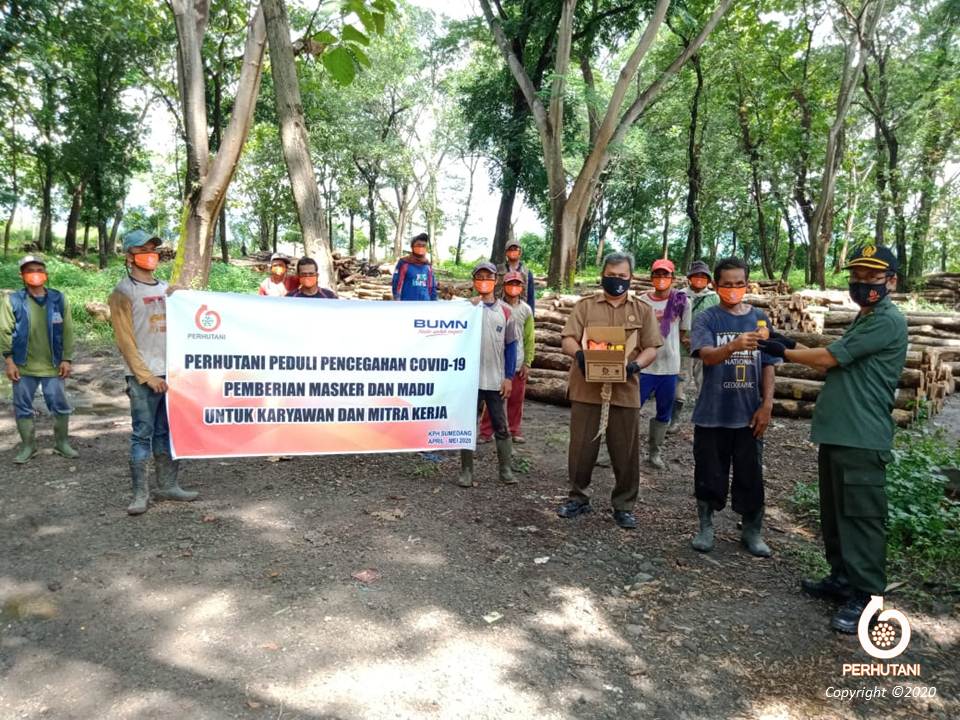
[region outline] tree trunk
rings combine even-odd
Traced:
[[[230,260],[229,254],[227,230],[227,221],[225,203],[221,209],[219,217],[219,237],[222,263],[229,264]]]
[[[328,287],[335,283],[326,217],[319,191],[312,159],[291,41],[289,22],[284,0],[262,0],[261,4],[266,22],[273,83],[282,145],[301,230],[305,254],[315,259],[318,265],[318,280],[321,286]]]
[[[876,169],[875,182],[877,194],[877,207],[875,221],[874,241],[875,245],[885,245],[885,228],[888,209],[886,196],[888,151],[880,125],[879,121],[875,119],[874,126],[876,157]]]
[[[349,211],[349,226],[348,249],[348,256],[353,257],[355,253],[355,226],[354,222],[355,218],[355,213],[352,207]]]
[[[15,217],[19,199],[18,174],[18,143],[16,131],[16,119],[14,115],[11,119],[11,144],[10,148],[11,168],[11,182],[12,200],[10,208],[10,212],[4,227],[3,254],[5,259],[8,255],[10,238],[12,227]]]
[[[105,220],[101,219],[97,222],[98,246],[99,268],[102,269],[106,268],[107,264],[109,241],[109,236]]]
[[[788,240],[788,247],[785,261],[781,276],[784,281],[788,280],[794,260],[796,248],[796,228],[785,202],[781,199],[779,204],[785,222],[787,226]]]
[[[275,255],[278,251],[278,241],[279,219],[278,215],[274,213],[272,223],[272,251]]]
[[[376,263],[376,245],[377,227],[376,204],[375,198],[376,188],[376,180],[368,180],[368,196],[367,200],[368,210],[369,234],[368,255],[368,262],[372,265]]]
[[[258,249],[262,252],[269,251],[271,246],[271,217],[264,211],[260,211],[258,218]]]
[[[475,173],[478,165],[478,158],[472,157],[469,161],[465,163],[468,171],[468,191],[463,210],[459,226],[458,239],[455,255],[455,264],[459,266],[461,263],[462,252],[466,234],[466,229],[469,219],[471,205],[474,188]],[[500,198],[502,203],[503,197]]]
[[[78,223],[81,210],[84,188],[84,184],[80,183],[71,193],[72,198],[70,211],[68,217],[65,237],[64,252],[64,256],[73,258],[77,256],[77,245],[76,240]]]
[[[106,250],[107,256],[108,258],[116,254],[116,247],[119,228],[124,214],[124,206],[122,202],[117,208],[114,216],[109,235],[109,241]]]
[[[90,228],[89,223],[85,222],[84,225],[84,229],[82,251],[83,257],[86,258],[88,252],[89,246],[89,234]]]
[[[178,77],[184,113],[184,123],[187,135],[189,194],[185,204],[177,253],[172,275],[172,284],[181,287],[201,288],[206,286],[212,257],[214,228],[251,125],[260,83],[266,33],[262,9],[258,8],[249,21],[232,113],[220,148],[211,162],[209,156],[201,49],[206,20],[207,4],[196,0],[169,0],[176,24],[178,44],[177,53]]]
[[[699,197],[702,184],[702,174],[700,165],[701,145],[698,138],[699,108],[704,82],[699,55],[694,55],[690,61],[695,71],[696,83],[690,107],[690,119],[688,131],[687,166],[688,189],[686,201],[686,213],[689,220],[688,236],[683,259],[683,267],[687,267],[692,260],[699,258],[702,252],[702,227],[699,211],[700,202]],[[666,257],[666,238],[664,238],[664,257]]]

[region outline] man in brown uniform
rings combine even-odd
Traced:
[[[586,492],[600,448],[598,433],[601,417],[603,383],[587,383],[584,373],[584,357],[581,345],[584,328],[596,326],[623,326],[628,334],[636,330],[638,338],[637,347],[628,358],[627,381],[613,384],[606,438],[616,482],[611,498],[615,521],[622,529],[636,528],[636,521],[632,511],[637,497],[639,485],[639,373],[655,360],[657,349],[663,343],[654,313],[651,307],[629,292],[634,263],[630,254],[612,253],[604,259],[601,279],[602,291],[577,301],[562,333],[562,351],[575,359],[570,372],[568,390],[571,407],[568,461],[570,486],[569,500],[556,511],[560,517],[572,518],[592,510]]]

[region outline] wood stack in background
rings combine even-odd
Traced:
[[[960,310],[960,273],[944,273],[927,274],[918,284],[918,289],[910,293],[895,293],[890,296],[896,301],[915,301],[920,300],[932,303],[946,305],[956,310]]]
[[[825,313],[818,306],[808,305],[806,299],[798,293],[788,294],[773,294],[764,295],[748,294],[745,298],[745,302],[764,310],[769,318],[773,328],[780,331],[819,332],[823,329],[823,317]]]

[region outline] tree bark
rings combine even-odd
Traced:
[[[218,226],[219,224],[219,239],[221,254],[221,259],[224,264],[229,264],[230,260],[227,233],[227,220],[225,202],[220,211]]]
[[[319,283],[325,288],[335,283],[326,215],[319,191],[312,159],[296,69],[286,8],[283,0],[261,0],[268,38],[271,68],[282,145],[301,230],[305,254],[317,260]]]
[[[75,186],[71,193],[72,200],[68,218],[64,243],[64,256],[73,258],[77,256],[77,245],[76,240],[78,223],[81,210],[84,190],[84,185],[82,182]]]
[[[177,253],[171,280],[175,286],[199,288],[207,286],[211,261],[214,228],[251,125],[260,83],[266,33],[262,10],[259,6],[249,22],[233,109],[221,146],[211,163],[206,132],[207,123],[201,50],[207,7],[203,0],[170,0],[176,24],[178,43],[178,75],[183,103],[188,155],[188,179],[194,175],[197,180],[188,183],[189,193],[185,204]]]
[[[762,269],[766,277],[772,279],[774,272],[765,217],[760,165],[759,141],[752,136],[745,94],[742,83],[742,78],[738,78],[739,100],[737,110],[738,121],[740,126],[742,147],[747,156],[751,171],[751,193],[757,215],[757,230]]]
[[[690,106],[690,120],[688,128],[687,167],[688,189],[685,209],[689,222],[688,235],[683,258],[683,267],[687,267],[692,260],[699,258],[702,252],[702,226],[699,212],[700,202],[700,192],[702,185],[702,173],[700,165],[701,145],[698,134],[700,96],[702,96],[704,80],[699,55],[693,55],[690,61],[695,71],[696,83]],[[664,242],[663,256],[666,257],[666,236]]]
[[[461,262],[462,250],[466,235],[466,229],[469,219],[471,205],[474,188],[475,173],[480,159],[476,156],[470,156],[464,163],[468,172],[468,190],[461,219],[459,225],[458,240],[455,255],[455,264],[460,266]]]

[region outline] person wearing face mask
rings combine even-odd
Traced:
[[[299,297],[319,299],[337,299],[336,293],[330,289],[318,287],[318,267],[316,261],[309,257],[304,256],[297,263],[296,269],[299,282],[299,286],[297,290],[290,294],[290,297]]]
[[[680,428],[683,410],[686,400],[687,387],[692,387],[694,399],[698,396],[702,385],[703,368],[701,359],[691,357],[689,353],[690,343],[688,337],[681,345],[681,371],[668,434]],[[708,265],[700,259],[691,263],[687,273],[688,286],[684,290],[691,308],[691,325],[702,312],[719,303],[719,297],[710,287],[712,276]]]
[[[414,237],[411,242],[411,253],[397,261],[392,280],[392,294],[394,300],[407,301],[437,301],[438,284],[433,272],[432,266],[428,254],[429,235],[422,233]]]
[[[842,337],[824,348],[800,348],[777,337],[760,344],[765,352],[827,372],[826,379],[818,397],[811,426],[811,441],[820,445],[818,457],[821,530],[830,571],[826,578],[802,581],[802,590],[811,596],[843,603],[830,622],[833,629],[843,633],[856,634],[861,614],[873,595],[882,596],[886,587],[886,528],[887,508],[885,468],[890,461],[895,426],[891,417],[897,383],[905,364],[908,345],[907,321],[887,295],[896,288],[897,258],[888,247],[868,245],[857,248],[848,263],[850,296],[861,309]]]
[[[130,400],[132,424],[129,459],[133,499],[126,512],[131,515],[140,515],[146,511],[149,499],[191,501],[197,498],[197,492],[183,490],[178,483],[179,462],[172,460],[166,409],[166,319],[165,298],[169,291],[167,284],[154,276],[159,262],[158,248],[163,241],[139,229],[124,235],[122,247],[126,255],[127,275],[115,288],[108,300],[116,343],[126,365],[127,394]],[[146,470],[152,454],[155,474],[155,490],[150,490]]]
[[[512,443],[505,412],[505,403],[511,396],[513,389],[512,382],[517,366],[517,330],[510,306],[495,297],[496,279],[496,266],[488,262],[482,262],[475,267],[473,273],[473,283],[476,296],[470,301],[482,307],[483,313],[480,355],[480,371],[477,409],[478,417],[484,408],[491,419],[495,435],[498,459],[499,479],[503,484],[513,484],[517,482],[512,472]],[[473,487],[474,450],[461,450],[461,470],[457,483],[462,487]]]
[[[628,335],[637,332],[637,346],[627,359],[626,381],[610,384],[612,392],[609,404],[609,417],[605,435],[615,480],[611,500],[614,522],[623,529],[634,529],[636,525],[633,509],[638,495],[640,475],[639,468],[639,373],[656,359],[658,348],[664,344],[651,306],[629,292],[634,264],[633,257],[626,253],[611,253],[604,258],[601,273],[601,292],[580,299],[573,308],[562,333],[562,351],[574,359],[570,371],[567,394],[571,404],[568,459],[569,500],[557,509],[558,516],[569,519],[592,511],[587,491],[600,448],[599,432],[604,402],[601,395],[605,383],[587,382],[585,375],[585,357],[581,344],[585,328],[600,326],[623,327]]]
[[[513,443],[525,443],[521,428],[527,372],[533,361],[535,352],[535,328],[532,311],[523,299],[525,282],[524,274],[517,272],[508,272],[504,278],[503,288],[503,301],[510,307],[517,334],[516,370],[512,382],[512,387],[506,410],[509,430]],[[481,419],[479,439],[481,443],[489,442],[493,435],[493,427],[489,414],[485,411]]]
[[[287,296],[298,289],[299,285],[298,279],[288,275],[289,260],[283,255],[275,252],[271,257],[269,276],[262,281],[257,292],[260,296],[280,297]]]
[[[38,451],[34,421],[33,399],[39,385],[54,424],[55,451],[66,458],[75,458],[79,455],[69,442],[69,419],[72,409],[66,397],[64,382],[71,375],[74,337],[70,308],[64,293],[45,286],[48,280],[45,261],[40,257],[29,255],[20,260],[19,268],[24,287],[4,298],[0,304],[0,349],[5,361],[5,374],[12,384],[15,421],[22,443],[12,462],[25,465]]]
[[[714,276],[720,303],[702,312],[694,322],[691,337],[691,355],[703,362],[703,384],[693,412],[694,434],[694,487],[700,530],[691,543],[695,551],[708,552],[714,548],[713,514],[725,507],[729,494],[733,510],[742,516],[741,541],[752,555],[766,558],[772,554],[761,535],[765,501],[762,468],[763,437],[770,421],[774,396],[775,366],[783,360],[758,349],[758,323],[762,321],[770,327],[769,320],[763,312],[743,302],[748,280],[748,266],[739,258],[725,258],[716,265]]]
[[[516,272],[524,275],[525,294],[524,299],[531,311],[535,315],[535,304],[536,300],[534,276],[532,271],[528,269],[522,261],[522,248],[519,242],[514,239],[508,241],[505,248],[505,262],[498,267],[498,280],[502,284],[507,273]]]
[[[666,468],[661,452],[667,429],[671,422],[681,365],[680,346],[688,341],[687,337],[691,326],[691,307],[686,293],[672,289],[674,266],[669,259],[664,258],[654,261],[651,270],[651,279],[655,291],[641,295],[641,300],[652,308],[659,324],[663,345],[657,352],[656,360],[640,374],[640,388],[641,406],[654,394],[656,402],[656,416],[650,420],[648,434],[649,464],[659,469]]]

